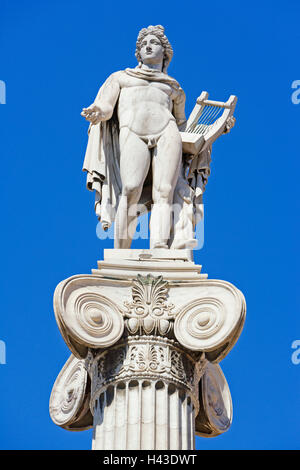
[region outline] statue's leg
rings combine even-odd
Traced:
[[[170,236],[173,196],[179,173],[182,156],[182,144],[181,137],[175,122],[171,121],[158,141],[157,146],[154,150],[152,166],[153,178],[153,205],[150,222],[150,248],[161,247],[168,248],[168,240]]]
[[[114,244],[115,248],[130,248],[131,242],[135,232],[137,223],[136,211],[135,207],[139,201],[145,179],[149,170],[150,162],[150,152],[146,143],[141,140],[138,136],[127,128],[120,129],[120,172],[122,184],[122,192],[115,220],[115,225]]]

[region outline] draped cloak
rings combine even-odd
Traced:
[[[90,125],[88,132],[88,142],[82,171],[87,171],[87,189],[95,192],[95,213],[105,229],[109,228],[114,220],[122,190],[120,172],[119,124],[117,114],[117,102],[112,116],[108,121],[103,121],[96,125]],[[182,200],[183,205],[188,202],[193,204],[195,210],[202,218],[202,201],[201,196],[205,186],[202,176],[210,161],[202,162],[201,154],[192,161],[192,171],[186,179],[182,172],[175,189],[174,200]],[[125,69],[125,73],[131,76],[149,81],[158,81],[170,85],[176,93],[177,99],[181,104],[185,102],[185,94],[176,80],[162,72],[145,70],[137,67],[133,69]],[[149,174],[144,183],[139,205],[150,211],[152,200],[152,183]],[[184,125],[186,121],[184,115],[176,116],[173,107],[173,112],[178,126]],[[95,101],[101,100],[109,77],[99,90]],[[199,212],[199,203],[201,207]]]

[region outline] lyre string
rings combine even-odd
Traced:
[[[205,135],[208,131],[209,127],[214,123],[222,110],[222,108],[218,106],[205,105],[204,109],[199,118],[198,123],[194,128],[192,132]]]

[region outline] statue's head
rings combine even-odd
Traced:
[[[162,62],[162,71],[167,74],[167,69],[173,55],[173,50],[171,45],[164,33],[164,27],[160,25],[154,26],[151,25],[146,28],[143,28],[139,33],[136,44],[136,50],[135,55],[138,60],[139,64],[146,63],[152,64]]]

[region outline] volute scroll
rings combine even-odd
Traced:
[[[74,431],[81,431],[92,427],[92,416],[89,409],[90,393],[90,380],[85,365],[85,361],[76,358],[72,354],[63,367],[56,380],[53,386],[50,398],[49,409],[51,418],[55,424],[67,430]]]
[[[77,358],[85,358],[89,348],[96,349],[106,348],[116,343],[121,337],[124,330],[124,320],[117,304],[112,300],[93,288],[88,286],[84,285],[84,278],[71,279],[72,278],[58,285],[54,295],[54,308],[57,321],[65,341],[70,349]],[[82,284],[77,286],[78,280],[81,280]]]
[[[224,281],[205,281],[205,285],[203,291],[203,297],[199,297],[181,308],[179,313],[176,315],[174,325],[174,333],[176,338],[182,346],[193,351],[200,351],[208,353],[209,359],[216,362],[225,356],[233,346],[238,338],[244,324],[246,308],[244,298],[241,292],[231,284]]]

